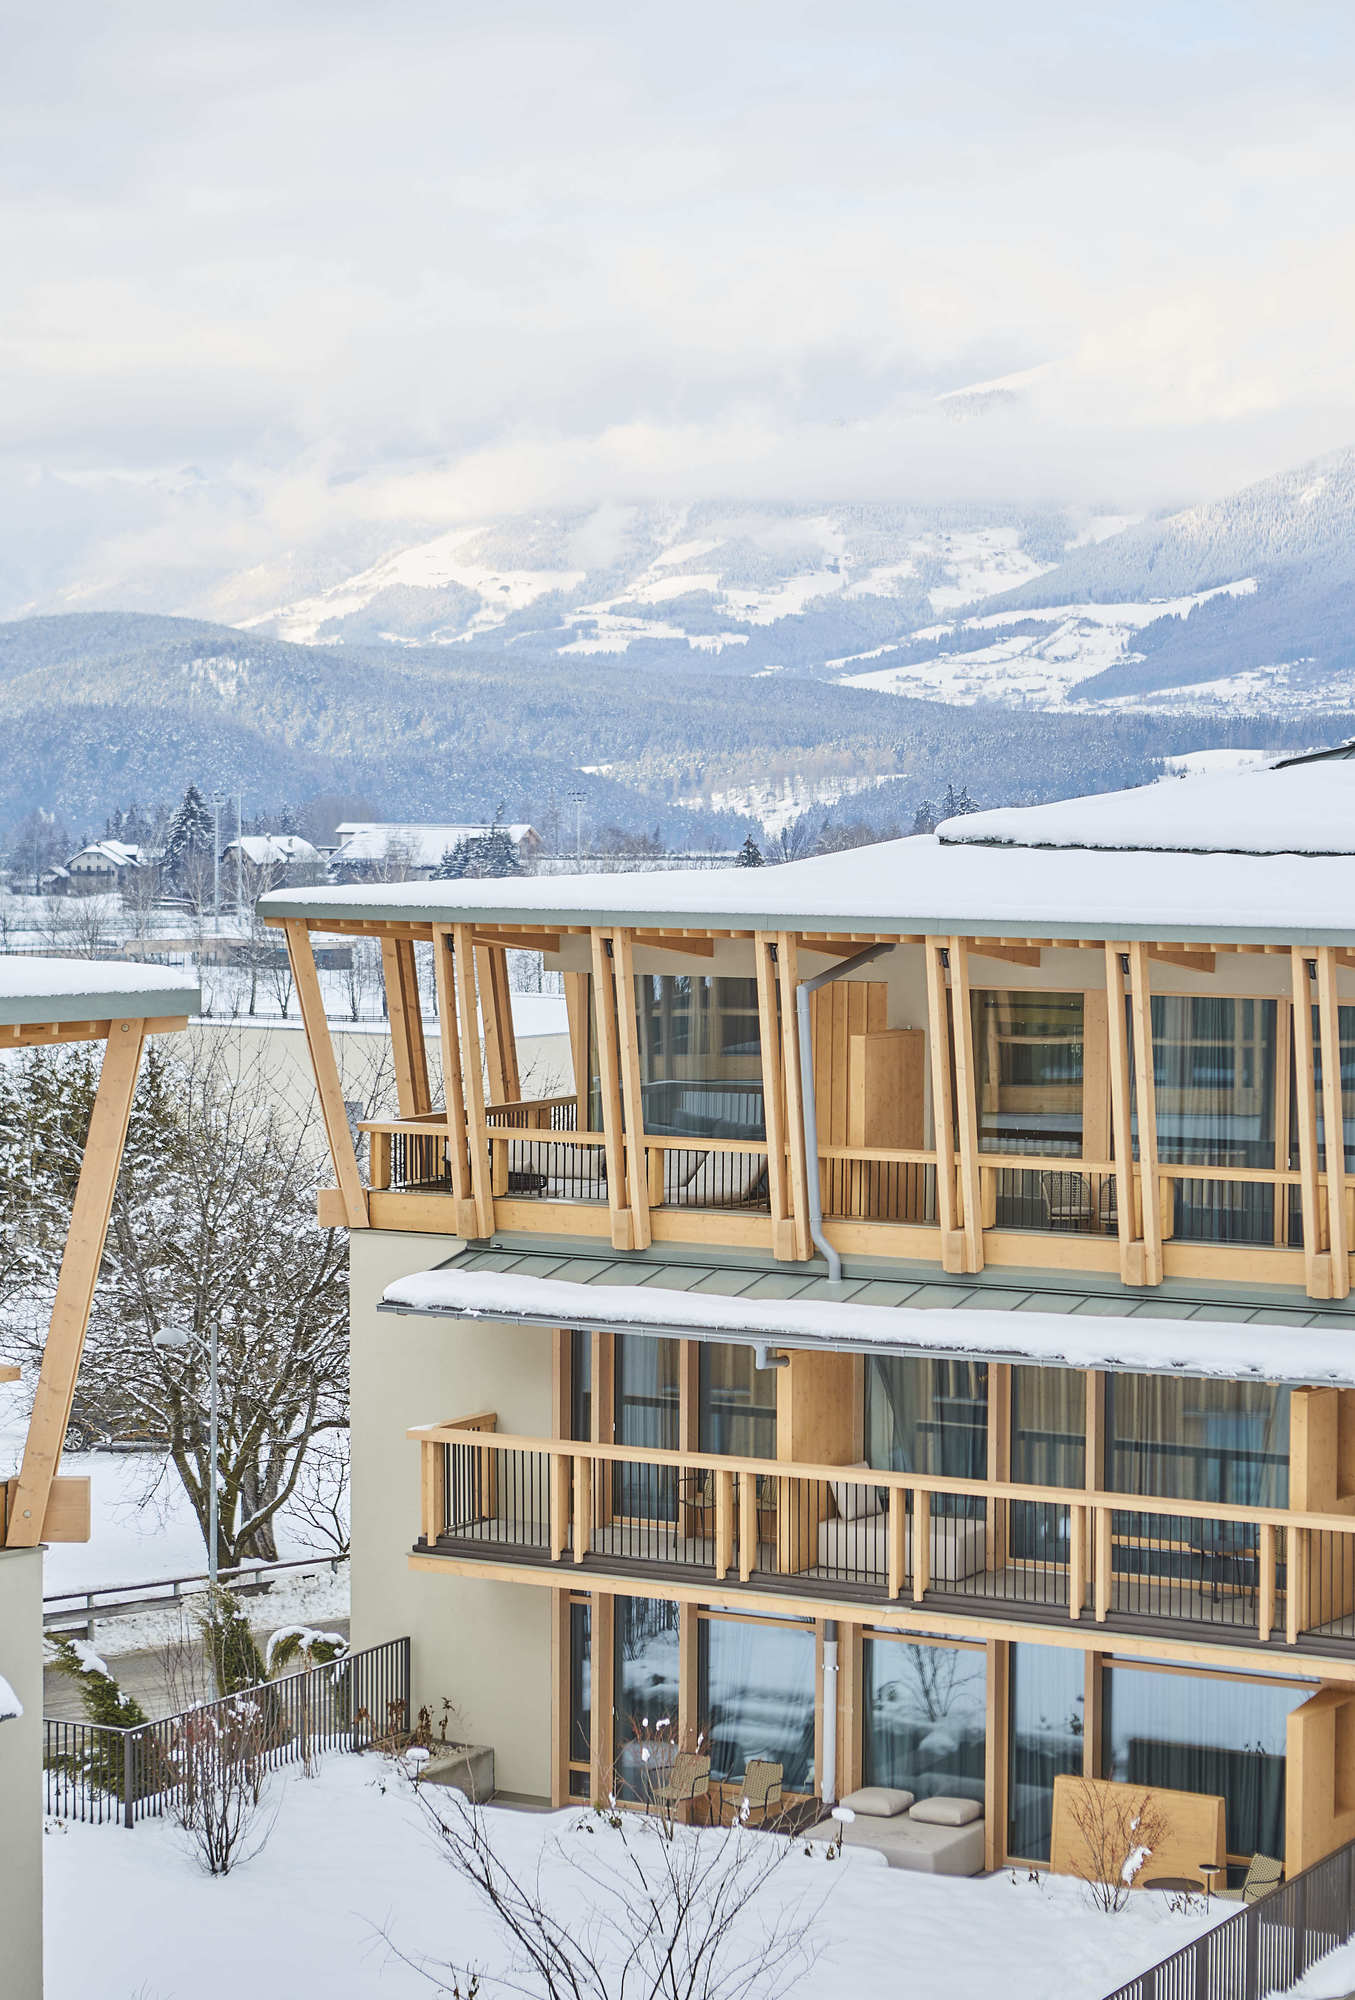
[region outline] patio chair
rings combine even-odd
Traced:
[[[1091,1186],[1087,1177],[1079,1171],[1043,1172],[1041,1177],[1041,1193],[1048,1228],[1087,1231],[1093,1226],[1094,1215]]]
[[[1281,1885],[1284,1872],[1283,1862],[1258,1852],[1254,1854],[1249,1864],[1244,1882],[1239,1889],[1222,1888],[1214,1892],[1217,1897],[1249,1904],[1270,1893]]]
[[[651,1802],[665,1813],[675,1813],[682,1805],[689,1805],[699,1798],[705,1799],[709,1819],[711,1756],[688,1752],[677,1752],[669,1767],[666,1779],[653,1783],[650,1793]]]
[[[749,1759],[746,1766],[738,1806],[739,1816],[751,1818],[753,1813],[760,1813],[764,1826],[770,1808],[782,1804],[783,1765],[764,1759]],[[742,1812],[745,1800],[748,1807],[747,1816]]]

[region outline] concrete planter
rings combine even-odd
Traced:
[[[495,1754],[491,1745],[459,1745],[440,1749],[432,1754],[420,1773],[420,1783],[444,1785],[460,1790],[473,1802],[485,1803],[492,1799],[495,1789]]]

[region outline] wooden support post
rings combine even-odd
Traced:
[[[973,1052],[972,1023],[966,941],[952,936],[949,946],[950,958],[951,1017],[954,1040],[955,1087],[963,1210],[962,1226],[966,1249],[966,1270],[976,1274],[984,1266],[983,1205],[977,1130],[977,1083]]]
[[[318,1094],[322,1118],[340,1190],[346,1226],[350,1229],[367,1227],[369,1221],[366,1194],[362,1185],[336,1057],[326,1016],[307,923],[295,919],[284,926],[288,952]]]
[[[1154,1059],[1147,947],[1141,940],[1129,944],[1130,978],[1130,1007],[1134,1055],[1134,1091],[1137,1119],[1140,1194],[1139,1205],[1142,1236],[1142,1276],[1136,1281],[1146,1285],[1160,1285],[1163,1279],[1162,1222],[1158,1181]]]
[[[564,982],[571,1055],[571,1070],[576,1101],[576,1124],[579,1131],[590,1130],[590,1034],[589,1001],[590,974],[581,972],[566,972]]]
[[[611,1593],[593,1592],[591,1602],[591,1729],[592,1795],[595,1800],[606,1800],[615,1790],[615,1687],[615,1599]]]
[[[887,1535],[887,1594],[891,1600],[900,1598],[906,1575],[906,1488],[891,1487],[888,1497]]]
[[[1094,1582],[1094,1615],[1097,1623],[1106,1623],[1110,1610],[1112,1586],[1112,1516],[1110,1508],[1096,1507],[1093,1511]]]
[[[696,1606],[682,1603],[678,1613],[678,1695],[677,1712],[673,1719],[673,1739],[684,1747],[693,1742],[701,1729],[699,1678],[699,1621]],[[695,1812],[694,1802],[688,1809],[688,1823],[692,1822]],[[705,1811],[709,1813],[711,1801],[708,1795]]]
[[[1327,1238],[1330,1255],[1331,1297],[1346,1298],[1350,1292],[1349,1251],[1345,1196],[1345,1147],[1339,1023],[1333,951],[1328,945],[1317,950],[1317,990],[1322,1077],[1326,1184]]]
[[[1286,1598],[1286,1643],[1291,1647],[1297,1646],[1301,1625],[1301,1599],[1303,1595],[1300,1565],[1300,1528],[1288,1523],[1285,1527]]]
[[[631,931],[620,927],[614,934],[613,972],[617,999],[618,1056],[626,1133],[625,1154],[632,1221],[631,1248],[644,1249],[652,1242],[646,1152],[644,1142],[644,1114],[638,1039],[638,1025]]]
[[[915,1603],[921,1603],[931,1583],[931,1493],[925,1489],[914,1492],[913,1501],[911,1565],[913,1598]]]
[[[382,965],[392,1044],[398,1107],[401,1118],[419,1117],[432,1108],[414,942],[410,939],[384,937],[381,942]]]
[[[597,1049],[612,1247],[623,1251],[634,1248],[632,1212],[627,1196],[622,1105],[616,1037],[616,1000],[610,937],[595,929],[592,936],[594,1025]]]
[[[990,1640],[986,1646],[987,1660],[985,1718],[985,1868],[990,1872],[996,1869],[1006,1855],[1010,1709],[1010,1648],[1006,1642]]]
[[[550,1464],[550,1553],[553,1563],[562,1560],[569,1544],[572,1515],[572,1457],[563,1451],[552,1454]]]
[[[482,1238],[493,1236],[494,1210],[476,992],[475,959],[472,927],[466,923],[453,926],[453,948],[456,968],[467,1137],[470,1159],[471,1194],[477,1220],[477,1235]]]
[[[1300,948],[1291,951],[1292,1015],[1294,1046],[1295,1109],[1298,1146],[1306,1288],[1311,1298],[1331,1297],[1332,1277],[1330,1258],[1325,1254],[1325,1221],[1318,1176],[1313,1017],[1314,996],[1308,970],[1311,955]]]
[[[929,1048],[931,1065],[933,1145],[936,1157],[936,1195],[942,1266],[947,1272],[965,1271],[966,1245],[957,1228],[953,1109],[948,998],[941,940],[929,937],[925,942]]]
[[[724,1581],[733,1563],[735,1522],[734,1473],[718,1469],[715,1474],[715,1539],[714,1562],[716,1581]]]
[[[426,1439],[421,1446],[421,1530],[424,1539],[431,1547],[443,1532],[447,1524],[446,1462],[448,1451],[458,1449],[439,1440]]]
[[[739,1494],[739,1565],[740,1581],[749,1582],[756,1562],[758,1535],[757,1477],[744,1471],[738,1474]]]
[[[1276,1610],[1276,1575],[1277,1541],[1275,1524],[1267,1522],[1260,1525],[1257,1562],[1259,1571],[1258,1609],[1258,1637],[1261,1643],[1268,1642],[1274,1629]]]
[[[1116,1174],[1116,1206],[1121,1282],[1128,1284],[1141,1283],[1142,1248],[1134,1167],[1130,1091],[1130,1068],[1126,997],[1122,947],[1112,942],[1104,946],[1107,1005],[1106,1026],[1112,1148]]]
[[[813,1250],[809,1230],[807,1169],[803,1099],[800,1068],[796,992],[799,981],[797,940],[790,932],[777,933],[777,973],[780,997],[783,1085],[785,1096],[789,1181],[789,1201],[796,1260],[807,1261]]]
[[[574,1462],[573,1558],[576,1565],[582,1565],[590,1549],[592,1512],[592,1486],[593,1460],[580,1454]]]
[[[479,1218],[473,1199],[468,1153],[457,999],[457,968],[453,958],[451,927],[435,925],[431,931],[439,1021],[446,1128],[446,1142],[458,1234],[471,1239],[479,1234]]]
[[[774,1256],[781,1261],[793,1261],[797,1253],[789,1196],[782,1039],[777,1014],[777,968],[773,955],[776,948],[774,939],[758,934],[754,943],[767,1158],[767,1178]]]
[[[1068,1593],[1070,1618],[1075,1621],[1081,1619],[1086,1597],[1086,1511],[1081,1505],[1071,1504],[1069,1510],[1069,1582]]]
[[[89,1123],[21,1466],[6,1509],[5,1546],[34,1547],[40,1542],[53,1483],[58,1471],[108,1227],[145,1038],[144,1020],[111,1021]]]

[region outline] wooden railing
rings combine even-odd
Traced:
[[[1082,1620],[1122,1627],[1186,1626],[1222,1640],[1355,1653],[1355,1517],[1036,1485],[498,1434],[493,1413],[410,1431],[422,1451],[422,1548],[463,1558],[658,1571],[813,1598],[834,1594],[865,1603],[944,1600],[993,1615]]]

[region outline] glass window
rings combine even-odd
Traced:
[[[1355,1007],[1341,1006],[1337,1009],[1343,1115],[1345,1167],[1347,1171],[1355,1170]],[[1315,1065],[1319,1161],[1320,1168],[1325,1172],[1326,1162],[1324,1109],[1322,1095],[1322,1060],[1318,1009],[1313,1006],[1313,1038]],[[1297,1161],[1296,1108],[1290,1115],[1293,1126],[1291,1163]]]
[[[865,1362],[865,1433],[867,1462],[874,1468],[982,1479],[987,1473],[987,1367],[982,1363],[925,1357],[871,1356]],[[933,1503],[939,1512],[971,1512],[983,1503],[944,1495]]]
[[[1083,994],[1033,991],[985,991],[972,994],[973,1033],[977,1081],[979,1142],[982,1149],[1020,1153],[1080,1155],[1082,1148],[1083,1084]]]
[[[641,1448],[676,1449],[679,1444],[680,1380],[680,1343],[677,1339],[635,1334],[617,1334],[614,1341],[614,1442]],[[617,1515],[638,1519],[672,1520],[676,1510],[676,1481],[673,1469],[620,1460],[613,1465],[613,1502]]]
[[[1008,1806],[1008,1852],[1018,1860],[1048,1861],[1052,1826],[1053,1782],[1058,1775],[1082,1773],[1085,1703],[1083,1654],[1077,1650],[1014,1643],[1010,1649],[1010,1724]]]
[[[645,1129],[657,1137],[703,1136],[759,1141],[765,1138],[760,1030],[755,979],[704,975],[643,975],[635,977],[639,1029],[642,1095]]]
[[[1238,1506],[1286,1507],[1289,1487],[1289,1390],[1283,1387],[1209,1379],[1111,1374],[1106,1380],[1107,1476],[1111,1491],[1217,1501]]]
[[[699,1380],[700,1387],[699,1450],[745,1457],[774,1458],[776,1454],[776,1410],[778,1369],[756,1367],[753,1347],[704,1342],[700,1351]]]
[[[1080,1489],[1085,1484],[1086,1378],[1080,1372],[1068,1369],[1015,1366],[1011,1369],[1011,1479],[1018,1483]],[[1017,1559],[1066,1564],[1070,1553],[1070,1519],[1067,1507],[1050,1502],[1012,1502],[1009,1511],[1010,1554]]]
[[[740,1779],[750,1758],[764,1758],[782,1765],[786,1790],[809,1791],[814,1784],[815,1640],[813,1628],[798,1624],[703,1616],[699,1626],[699,1681],[701,1718],[707,1732],[714,1779]]]
[[[862,1738],[864,1783],[911,1789],[920,1799],[940,1795],[985,1798],[986,1660],[984,1651],[869,1637],[863,1645],[864,1708]]]
[[[592,1334],[587,1330],[576,1328],[571,1331],[571,1435],[574,1440],[587,1441],[592,1438],[592,1387],[591,1378]]]
[[[651,1734],[661,1720],[667,1719],[666,1739],[675,1745],[679,1723],[679,1605],[665,1600],[616,1596],[614,1603],[614,1739],[617,1794],[631,1799],[645,1797],[640,1731]]]
[[[574,1601],[570,1606],[570,1735],[569,1762],[588,1765],[591,1758],[591,1605]]]
[[[1163,1163],[1272,1169],[1276,1164],[1276,1054],[1277,1008],[1275,1000],[1210,996],[1153,995],[1151,1001],[1158,1154]],[[1174,1233],[1183,1240],[1274,1242],[1274,1188],[1268,1185],[1203,1178],[1174,1181]]]
[[[1222,1796],[1226,1802],[1226,1838],[1228,1853],[1248,1858],[1257,1851],[1284,1859],[1286,1717],[1313,1693],[1313,1688],[1275,1682],[1231,1680],[1217,1676],[1156,1673],[1116,1667],[1104,1669],[1104,1776],[1131,1783]]]

